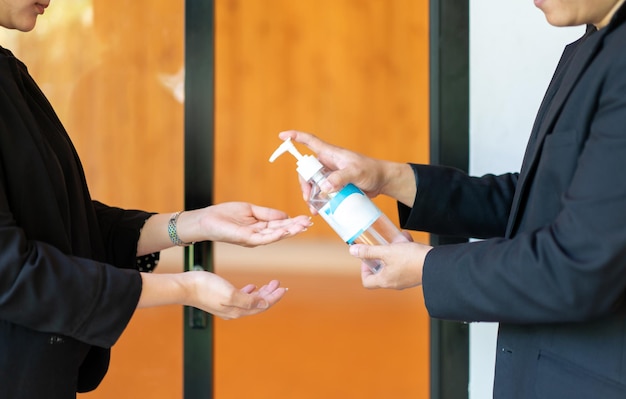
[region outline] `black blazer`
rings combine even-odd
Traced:
[[[145,212],[120,210],[91,200],[80,163],[68,136],[48,102],[28,73],[25,66],[8,51],[0,47],[0,398],[73,398],[77,390],[94,389],[108,366],[108,350],[119,337],[134,312],[141,290],[141,278],[136,269],[136,248],[141,226],[151,214]]]
[[[399,206],[402,227],[449,235],[484,238],[478,242],[436,247],[426,257],[423,276],[423,291],[427,308],[432,317],[455,320],[499,322],[494,398],[626,398],[626,308],[624,301],[626,286],[626,184],[622,175],[626,169],[626,8],[622,6],[608,27],[596,32],[594,27],[582,38],[566,48],[539,111],[528,145],[520,173],[471,177],[457,170],[435,166],[412,165],[420,184],[413,208]]]

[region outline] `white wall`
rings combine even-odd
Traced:
[[[554,28],[547,23],[542,12],[534,7],[532,0],[470,0],[470,174],[477,175],[519,171],[526,143],[538,108],[565,45],[575,40],[583,34],[584,27],[566,28]],[[492,391],[497,323],[473,323],[470,327],[470,399],[492,398]]]

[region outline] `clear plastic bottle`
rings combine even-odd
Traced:
[[[395,242],[404,242],[409,241],[385,214],[358,188],[352,184],[348,184],[336,192],[328,194],[321,191],[320,186],[330,173],[316,158],[310,155],[301,155],[294,146],[290,139],[286,139],[270,158],[270,163],[284,153],[289,151],[297,160],[297,170],[301,177],[311,184],[312,188],[309,203],[340,237],[349,245],[357,243],[372,245],[383,245]],[[376,273],[382,268],[382,264],[374,259],[365,261],[372,272]]]

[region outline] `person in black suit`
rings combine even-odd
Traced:
[[[467,243],[433,247],[411,242],[380,246],[352,245],[348,251],[361,259],[381,259],[385,267],[376,275],[362,264],[362,280],[364,287],[402,289],[422,285],[426,308],[434,318],[471,322],[476,321],[499,322],[494,391],[494,398],[591,398],[614,399],[626,397],[626,187],[622,176],[626,168],[626,7],[623,0],[535,0],[551,25],[563,26],[588,25],[584,36],[566,47],[539,110],[519,173],[474,177],[446,166],[403,164],[374,159],[329,144],[312,135],[295,131],[281,132],[278,137],[305,144],[316,153],[323,164],[334,170],[324,191],[331,192],[351,181],[370,196],[387,195],[397,199],[401,227],[450,236],[484,239]],[[311,189],[303,182],[305,197]]]
[[[136,210],[125,210],[100,203],[91,199],[81,164],[69,137],[51,106],[22,63],[10,51],[0,47],[0,399],[67,399],[76,397],[76,392],[92,391],[105,375],[109,362],[110,347],[117,341],[137,308],[173,304],[193,306],[225,319],[230,319],[259,313],[277,303],[286,292],[276,279],[259,288],[250,283],[239,290],[216,274],[200,271],[166,274],[151,274],[158,260],[159,250],[205,240],[220,241],[250,247],[271,243],[306,230],[310,223],[308,216],[289,217],[284,212],[243,202],[229,202],[183,212],[157,214]],[[48,0],[1,0],[0,5],[0,27],[30,31],[48,5]]]

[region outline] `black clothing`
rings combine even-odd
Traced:
[[[110,347],[116,342],[135,310],[141,290],[141,277],[137,269],[136,249],[141,227],[151,214],[143,211],[129,211],[107,206],[91,200],[79,159],[67,134],[48,101],[28,73],[27,68],[8,51],[0,47],[0,398],[74,399],[76,390],[87,390],[95,388],[107,370]]]

